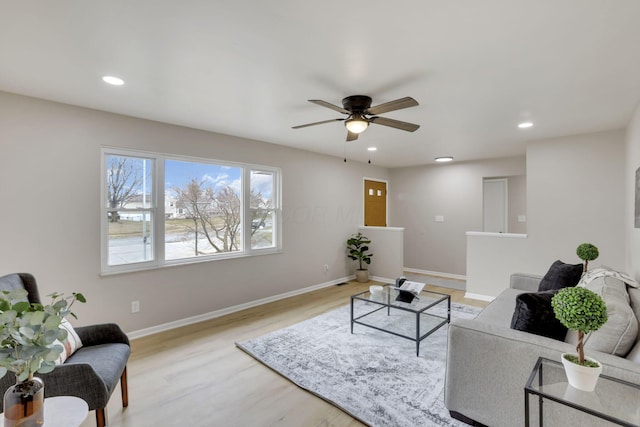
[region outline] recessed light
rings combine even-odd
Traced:
[[[533,124],[532,122],[522,122],[518,124],[518,127],[522,129],[529,128],[530,128],[534,125]]]
[[[377,151],[377,148],[375,147],[368,147],[368,151],[373,152],[373,151]]]
[[[112,76],[107,75],[102,77],[102,80],[106,83],[116,86],[120,86],[124,84],[124,80],[120,78],[113,76]]]
[[[438,157],[434,159],[436,160],[434,161],[443,163],[445,162],[449,162],[453,160],[453,157],[449,156],[445,156],[443,157]]]

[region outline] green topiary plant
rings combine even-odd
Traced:
[[[578,257],[584,261],[584,266],[582,271],[587,272],[588,262],[597,259],[599,255],[599,251],[597,247],[590,243],[583,243],[578,246],[576,252]]]
[[[370,249],[367,245],[371,243],[371,240],[370,240],[359,232],[359,233],[353,235],[348,239],[346,243],[348,250],[348,258],[352,260],[357,260],[359,263],[359,270],[367,270],[363,267],[363,263],[369,265],[371,262],[371,257],[374,255],[366,252]]]
[[[584,334],[597,330],[608,320],[606,303],[599,295],[586,288],[577,286],[573,287],[562,288],[552,299],[551,302],[555,315],[565,327],[578,332],[578,343],[576,348],[578,355],[577,363],[584,366],[592,366],[591,362],[585,361],[584,354]]]

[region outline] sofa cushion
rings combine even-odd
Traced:
[[[606,323],[596,331],[591,332],[586,339],[585,350],[595,350],[623,357],[627,355],[635,343],[638,333],[638,321],[631,307],[625,283],[615,277],[607,276],[600,276],[583,286],[601,296],[606,303],[608,319]],[[574,344],[577,343],[577,332],[569,331],[566,341]]]
[[[639,323],[640,323],[640,288],[636,288],[627,286],[627,291],[630,301],[630,305]],[[639,333],[640,335],[640,328]]]
[[[581,277],[583,270],[583,264],[567,264],[557,259],[551,266],[540,282],[538,289],[539,292],[561,289],[565,287],[571,287],[577,285]]]
[[[486,307],[479,313],[476,319],[484,323],[504,327],[509,327],[515,308],[516,296],[524,292],[522,290],[507,288],[502,292]]]
[[[516,297],[516,306],[513,315],[511,325],[512,329],[518,330],[559,340],[564,341],[568,329],[557,319],[551,305],[551,299],[558,291],[545,291],[547,292],[529,293],[525,293],[521,294]]]
[[[601,267],[592,269],[590,270],[582,277],[581,282],[587,283],[596,278],[600,276],[611,276],[616,278],[622,281],[631,287],[640,288],[640,284],[634,279],[626,273],[615,270],[608,266],[602,265]]]
[[[627,355],[626,358],[627,359],[633,362],[640,364],[640,340],[639,339],[631,350]]]

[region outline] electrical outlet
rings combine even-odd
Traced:
[[[140,310],[140,301],[136,300],[131,302],[131,313],[138,313]]]
[[[325,273],[328,272],[329,268],[329,266],[330,265],[326,264],[323,266],[323,270]]]
[[[435,216],[435,221],[438,222],[444,222],[444,216],[440,215],[436,215],[438,216]]]

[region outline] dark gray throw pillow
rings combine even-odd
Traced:
[[[556,318],[551,305],[551,298],[558,292],[554,290],[545,292],[519,294],[516,298],[516,307],[512,318],[511,327],[513,329],[551,338],[562,341],[564,341],[568,329]]]
[[[551,266],[540,282],[538,290],[540,292],[552,290],[558,290],[567,287],[573,287],[578,283],[582,275],[583,269],[583,264],[567,264],[557,259]]]

